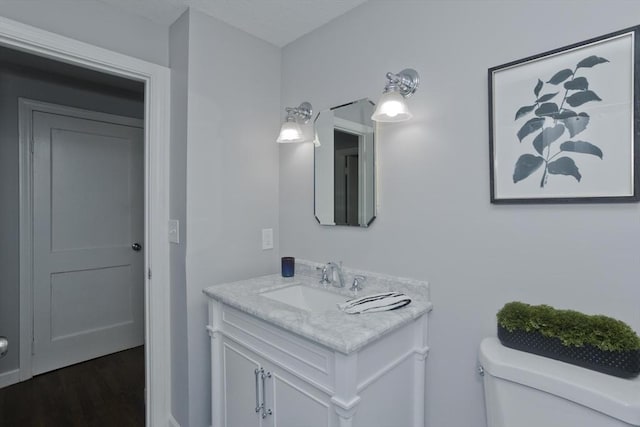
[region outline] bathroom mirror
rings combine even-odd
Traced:
[[[316,118],[314,126],[315,134],[314,164],[315,216],[321,225],[340,225],[368,227],[375,218],[375,148],[374,122],[370,119],[376,105],[368,99],[363,99],[321,111]]]

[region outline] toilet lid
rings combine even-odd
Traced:
[[[504,347],[497,338],[491,337],[481,341],[479,359],[485,373],[497,377],[553,394],[601,412],[635,426],[640,426],[640,377],[633,379],[619,378],[548,358]]]

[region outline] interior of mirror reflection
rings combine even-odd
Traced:
[[[335,225],[368,227],[376,217],[375,186],[375,126],[371,119],[375,106],[369,99],[362,99],[321,111],[316,118],[314,125],[315,136],[314,165],[314,187],[315,217],[321,225]]]

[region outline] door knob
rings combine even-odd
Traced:
[[[4,356],[5,356],[8,351],[8,341],[6,337],[2,336],[0,336],[0,358]]]
[[[135,251],[139,251],[143,248],[142,247],[139,243],[133,243],[132,245],[132,249]]]

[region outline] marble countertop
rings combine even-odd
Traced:
[[[279,274],[268,275],[241,281],[219,284],[203,289],[207,296],[334,350],[346,354],[356,351],[392,331],[430,311],[432,307],[429,297],[429,288],[427,282],[344,268],[345,288],[325,287],[319,283],[320,274],[315,268],[324,265],[296,259],[296,273],[294,277],[284,278]],[[317,288],[344,295],[345,301],[355,296],[349,289],[355,275],[362,275],[367,278],[362,291],[358,292],[358,297],[390,290],[401,292],[409,296],[413,302],[402,308],[391,311],[351,315],[337,310],[322,312],[311,312],[262,296],[260,293],[301,283],[306,286]]]

